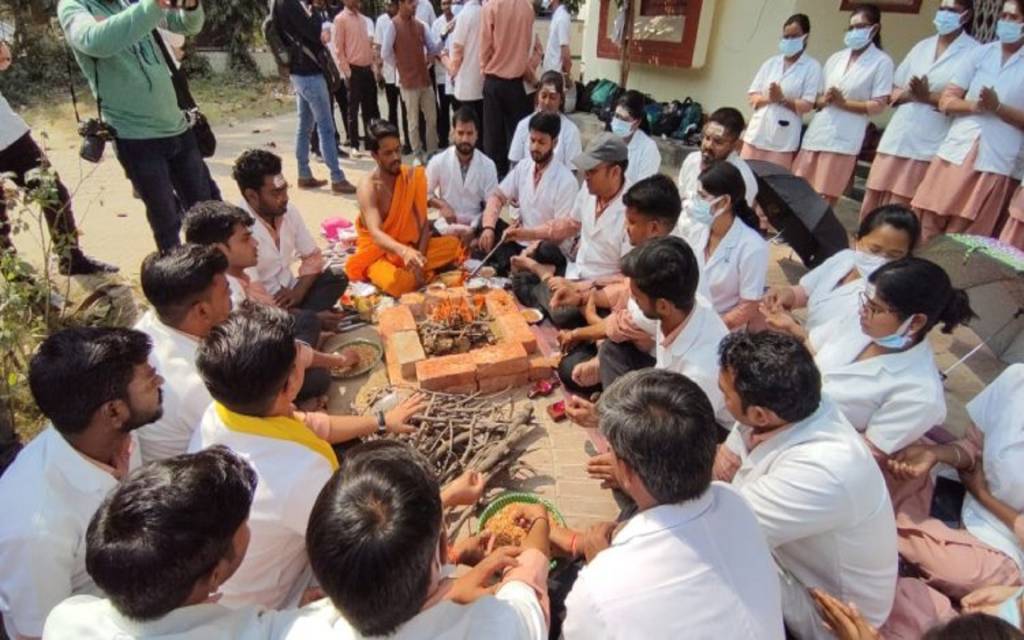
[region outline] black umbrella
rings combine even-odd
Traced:
[[[786,242],[799,256],[808,268],[814,268],[839,251],[849,248],[849,241],[846,231],[826,201],[804,179],[794,175],[783,167],[767,161],[749,160],[748,164],[755,174],[758,185],[757,202],[773,227],[779,231]]]

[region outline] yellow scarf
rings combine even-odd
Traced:
[[[297,443],[323,456],[331,464],[332,471],[339,468],[338,458],[329,443],[319,438],[303,423],[293,418],[281,416],[271,417],[257,417],[236,413],[219,403],[214,401],[215,411],[223,424],[231,431]]]

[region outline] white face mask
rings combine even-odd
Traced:
[[[713,211],[713,205],[720,200],[722,196],[716,197],[711,200],[706,200],[702,197],[698,195],[690,202],[690,215],[693,220],[701,224],[710,225],[719,214]]]
[[[854,250],[854,265],[862,278],[867,278],[879,268],[890,262],[886,257],[866,252],[859,249]]]
[[[873,342],[879,346],[893,350],[901,350],[906,348],[913,340],[913,336],[907,335],[910,325],[915,317],[911,316],[906,319],[893,334],[879,338],[872,338]]]

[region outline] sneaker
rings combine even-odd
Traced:
[[[356,187],[346,180],[344,179],[340,181],[332,183],[331,188],[333,193],[347,195],[355,194],[357,190]]]
[[[297,187],[304,189],[315,189],[323,187],[328,184],[326,180],[317,179],[313,177],[305,178],[299,177],[297,183]]]
[[[73,249],[67,258],[63,258],[58,261],[58,270],[61,275],[69,276],[106,274],[119,272],[119,268],[115,266],[90,257],[79,251],[81,250]]]

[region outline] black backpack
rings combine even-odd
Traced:
[[[289,66],[291,61],[291,57],[288,46],[282,37],[276,22],[275,16],[276,0],[270,0],[269,4],[268,13],[261,26],[262,34],[267,45],[278,66],[286,71]]]

